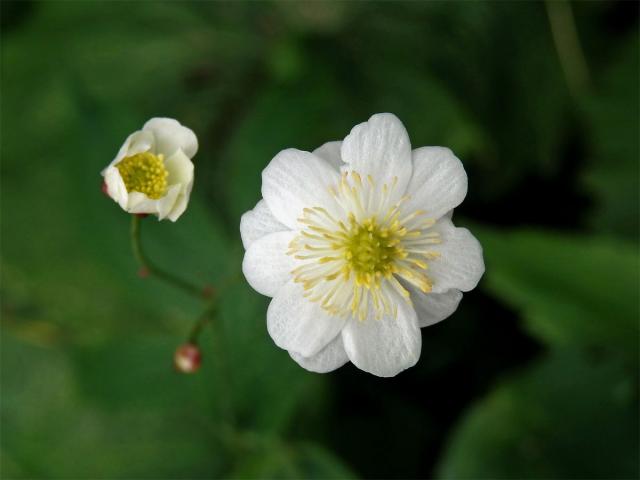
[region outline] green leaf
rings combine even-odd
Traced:
[[[486,271],[482,286],[492,294],[522,313],[526,328],[535,336],[553,347],[575,346],[603,348],[610,352],[625,355],[628,360],[636,361],[638,349],[638,305],[637,301],[639,262],[637,249],[627,243],[606,239],[537,231],[525,231],[506,232],[474,227],[474,231],[484,248]]]
[[[72,364],[66,355],[58,349],[30,345],[5,332],[2,336],[2,382],[3,400],[1,408],[3,458],[9,457],[14,478],[47,478],[51,477],[80,478],[103,476],[107,478],[139,478],[143,477],[173,478],[177,476],[204,477],[211,471],[219,471],[222,461],[213,423],[194,407],[197,397],[187,388],[181,389],[183,401],[174,403],[171,409],[160,409],[157,401],[139,408],[132,401],[124,408],[105,410],[91,399],[100,392],[92,392],[89,398],[77,386]],[[96,370],[93,385],[97,387],[104,378],[104,365],[101,370]],[[147,378],[133,393],[141,392],[146,385],[156,383],[157,379]],[[126,377],[137,365],[129,364],[127,369],[120,372],[121,376]],[[173,392],[177,401],[179,395]]]
[[[536,3],[490,2],[470,2],[463,8],[451,2],[414,2],[399,8],[393,4],[381,4],[367,14],[367,22],[356,22],[344,40],[349,56],[357,65],[352,74],[356,79],[355,97],[365,99],[367,109],[402,112],[402,119],[409,118],[409,132],[420,131],[421,145],[443,144],[454,148],[464,160],[476,168],[475,190],[485,199],[495,199],[532,173],[549,176],[557,172],[561,164],[561,150],[569,125],[570,98],[554,46],[544,6]]]
[[[569,352],[559,352],[542,360],[518,377],[499,386],[468,413],[454,432],[438,469],[438,478],[638,478],[638,437],[637,384],[631,375],[614,362],[596,363],[593,359]]]
[[[351,479],[357,477],[340,460],[319,445],[308,443],[287,444],[277,440],[266,437],[254,438],[250,445],[254,452],[243,455],[240,467],[233,472],[232,478],[244,479],[249,478],[291,479],[307,478],[330,479]]]
[[[294,148],[311,151],[328,141],[342,139],[353,125],[347,119],[336,116],[335,105],[345,101],[341,87],[324,71],[316,66],[304,65],[308,69],[295,85],[269,84],[261,91],[246,117],[238,126],[229,142],[228,152],[225,156],[229,159],[225,170],[226,185],[221,186],[225,191],[229,210],[236,218],[249,209],[253,208],[260,197],[261,172],[278,152],[287,148]]]
[[[638,129],[640,125],[640,102],[638,84],[640,80],[639,69],[639,49],[636,34],[629,39],[627,47],[616,53],[610,67],[604,71],[597,94],[585,98],[583,106],[593,153],[590,163],[583,176],[584,185],[596,196],[597,202],[593,210],[592,225],[597,231],[623,235],[631,239],[637,239],[639,234],[640,204],[639,187],[640,169],[638,161],[640,157],[640,145],[638,141]]]
[[[364,66],[372,80],[369,88],[375,89],[375,97],[372,107],[372,111],[390,111],[397,115],[405,125],[410,135],[414,148],[423,145],[444,145],[450,148],[461,158],[468,158],[481,153],[487,146],[486,134],[475,122],[471,114],[446,85],[412,65],[400,62],[394,65],[389,65],[389,60],[383,63],[381,58],[373,57]]]

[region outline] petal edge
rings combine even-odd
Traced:
[[[309,301],[303,294],[303,289],[302,285],[291,280],[281,288],[269,305],[267,312],[267,326],[270,336],[279,347],[288,351],[297,353],[304,357],[311,357],[315,355],[328,345],[340,332],[344,326],[345,320],[338,317],[329,316],[318,303]]]
[[[306,357],[294,352],[289,352],[290,356],[301,366],[310,372],[321,373],[328,373],[341,367],[349,361],[348,357],[344,348],[341,335],[336,335],[338,336],[325,347],[315,355],[310,357]]]
[[[395,300],[398,306],[397,319],[386,315],[377,321],[371,314],[364,322],[351,319],[344,329],[342,334],[345,350],[352,363],[360,369],[381,377],[391,377],[416,364],[420,356],[422,339],[415,311],[412,306],[398,296]]]

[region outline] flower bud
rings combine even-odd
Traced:
[[[195,373],[200,368],[201,362],[201,352],[197,345],[189,342],[178,347],[174,356],[174,365],[177,371],[183,373]]]

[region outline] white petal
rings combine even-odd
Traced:
[[[445,319],[455,312],[462,298],[463,294],[459,290],[453,289],[443,293],[432,293],[425,294],[412,285],[402,283],[410,292],[412,302],[417,314],[418,323],[421,328],[429,326],[439,322]]]
[[[302,214],[303,208],[321,206],[330,210],[334,209],[334,201],[329,192],[329,187],[336,184],[339,180],[339,174],[328,163],[311,153],[293,149],[287,149],[277,154],[262,173],[262,194],[270,210],[278,220],[291,229],[298,228],[298,219]]]
[[[482,248],[477,239],[465,228],[456,228],[448,218],[442,218],[433,228],[440,233],[442,243],[432,246],[431,250],[435,251],[440,254],[439,258],[429,261],[427,274],[434,282],[432,292],[441,293],[453,288],[465,292],[475,288],[485,270]]]
[[[158,209],[157,214],[159,220],[162,220],[168,217],[168,216],[174,209],[182,190],[182,186],[179,184],[170,186],[164,196],[158,199]]]
[[[115,165],[124,158],[153,149],[155,140],[153,135],[151,132],[137,131],[130,135],[129,135],[121,147],[118,153],[109,166]]]
[[[342,141],[332,141],[324,144],[313,151],[312,153],[317,156],[321,158],[334,167],[339,172],[344,163],[341,158],[341,149]]]
[[[166,218],[174,222],[183,214],[187,207],[190,196],[192,190],[193,182],[189,182],[180,192],[175,202],[173,207],[169,213],[168,213]]]
[[[194,165],[188,156],[180,149],[178,150],[164,160],[164,165],[169,174],[167,180],[168,185],[183,184],[187,184],[193,181],[194,175]]]
[[[398,306],[397,318],[385,315],[381,319],[375,320],[372,310],[368,318],[363,321],[351,319],[343,330],[342,336],[347,354],[352,363],[360,369],[381,377],[391,377],[412,366],[419,360],[421,348],[421,335],[414,308],[396,294],[394,300]]]
[[[291,357],[302,367],[309,371],[319,373],[326,373],[341,367],[349,360],[344,348],[341,335],[337,335],[330,343],[316,354],[307,358],[295,352],[289,352]]]
[[[249,248],[252,243],[258,239],[272,233],[289,230],[286,226],[279,222],[273,215],[269,209],[265,201],[261,199],[252,210],[245,212],[242,216],[240,222],[240,231],[243,244],[245,250]]]
[[[141,213],[157,215],[159,211],[159,207],[160,199],[151,199],[146,194],[132,190],[129,194],[128,204],[126,210],[130,213],[136,213],[141,214]]]
[[[275,296],[281,287],[292,278],[291,272],[296,266],[296,260],[290,255],[286,254],[290,243],[297,234],[293,230],[275,233],[265,236],[254,242],[246,252],[243,261],[242,270],[249,284],[259,293],[271,297]]]
[[[129,192],[127,205],[125,209],[129,213],[158,215],[159,220],[166,218],[176,203],[181,191],[181,185],[177,184],[169,187],[163,196],[157,199],[150,198],[144,193],[136,191]]]
[[[193,185],[194,177],[194,165],[187,155],[181,149],[177,149],[172,155],[165,159],[164,164],[169,174],[167,181],[170,186],[178,186],[179,188],[176,199],[171,204],[171,208],[159,218],[166,217],[175,222],[186,209]]]
[[[397,176],[397,184],[392,194],[392,201],[399,199],[404,193],[411,176],[412,169],[410,140],[403,124],[395,115],[387,113],[373,115],[369,120],[354,127],[342,143],[341,158],[350,167],[362,175],[371,175],[377,184],[392,184],[393,178]]]
[[[197,153],[198,147],[197,137],[192,130],[180,124],[177,120],[169,118],[152,118],[143,125],[143,131],[147,131],[153,133],[155,140],[154,153],[169,156],[173,154],[176,150],[181,149],[187,157],[192,158]]]
[[[460,160],[456,157],[450,149],[442,147],[424,147],[413,150],[413,173],[406,192],[410,197],[403,207],[405,211],[410,212],[417,210],[425,210],[429,218],[438,219],[461,203],[467,194],[467,175]]]
[[[126,210],[128,202],[128,193],[126,187],[118,169],[113,166],[109,166],[104,172],[104,180],[107,187],[107,192],[110,197],[120,205],[120,207]]]
[[[345,324],[345,320],[339,317],[328,315],[317,302],[312,302],[303,296],[304,290],[302,285],[291,280],[280,289],[268,307],[267,316],[267,325],[269,333],[276,344],[283,349],[300,354],[304,357],[311,357],[318,353],[337,336]]]

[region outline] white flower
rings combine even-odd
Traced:
[[[452,209],[461,203],[467,193],[467,178],[462,164],[448,148],[424,147],[412,150],[406,130],[398,118],[391,114],[378,114],[353,129],[343,142],[328,142],[312,153],[291,149],[280,152],[262,172],[262,200],[241,218],[240,230],[246,251],[243,263],[243,272],[251,286],[260,293],[272,297],[267,314],[268,331],[276,344],[289,352],[293,359],[309,371],[328,372],[350,361],[360,369],[382,377],[393,376],[416,363],[421,351],[421,328],[443,320],[455,311],[464,291],[473,290],[485,270],[481,246],[467,229],[455,227],[451,221]]]
[[[186,209],[193,184],[194,174],[194,166],[191,160],[198,150],[198,141],[193,131],[171,118],[153,118],[143,125],[142,130],[135,132],[128,137],[111,163],[102,173],[106,187],[107,194],[125,210],[130,213],[158,215],[159,220],[167,218],[175,222]]]

